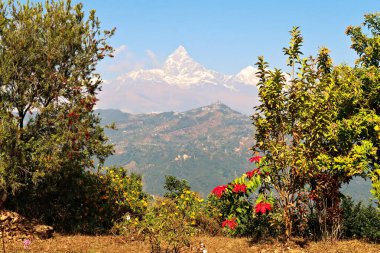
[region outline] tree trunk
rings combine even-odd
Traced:
[[[0,210],[2,210],[6,201],[8,196],[7,192],[3,190],[3,191],[0,192]]]

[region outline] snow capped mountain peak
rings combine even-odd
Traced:
[[[257,70],[257,69],[250,65],[246,67],[241,70],[237,75],[238,76],[242,75],[244,76],[253,74],[258,71]]]
[[[256,75],[257,69],[252,66],[248,66],[244,68],[239,72],[239,73],[235,75],[235,81],[240,82],[246,84],[252,85],[256,85],[257,84],[259,79],[258,78]]]
[[[125,81],[129,80],[136,81],[148,81],[154,83],[164,83],[177,86],[184,88],[189,87],[206,85],[223,86],[229,89],[235,90],[234,85],[235,83],[239,83],[247,85],[256,85],[258,79],[255,74],[257,70],[253,66],[249,66],[243,69],[236,75],[232,76],[217,72],[206,68],[192,58],[184,47],[181,45],[169,55],[161,68],[144,70],[142,69],[135,71],[129,72],[125,78],[119,80]]]
[[[168,58],[190,58],[190,57],[185,47],[181,45],[171,54],[170,54]]]
[[[180,75],[193,74],[193,72],[199,71],[203,71],[205,70],[203,66],[191,58],[187,51],[183,46],[179,46],[173,53],[169,55],[167,59],[166,59],[163,67],[164,71],[170,74],[175,75]]]
[[[216,85],[220,84],[229,88],[231,87],[226,84],[226,82],[230,77],[212,70],[207,69],[193,59],[191,57],[183,46],[179,46],[175,51],[168,56],[163,65],[162,68],[132,71],[127,74],[127,78],[121,80],[124,81],[130,79],[134,81],[138,80],[143,81],[149,81],[159,83],[165,83],[182,87],[198,86],[207,84]]]
[[[110,82],[102,93],[102,103],[98,108],[120,108],[129,112],[176,111],[183,111],[191,108],[204,106],[205,104],[209,104],[213,101],[222,101],[235,109],[239,110],[248,114],[252,113],[252,109],[258,102],[257,98],[258,90],[256,86],[257,82],[257,78],[255,75],[256,69],[252,66],[247,66],[235,75],[229,75],[209,69],[208,69],[192,58],[184,46],[178,46],[166,59],[162,64],[155,64],[161,67],[148,69],[140,68],[134,71],[130,71]],[[222,104],[216,104],[212,107],[204,110],[215,110],[224,111]]]

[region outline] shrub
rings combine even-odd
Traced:
[[[187,208],[183,209],[177,205],[176,201],[168,198],[159,198],[149,203],[149,205],[141,220],[138,217],[126,215],[122,222],[117,223],[116,226],[120,233],[128,237],[134,234],[130,233],[135,233],[138,235],[142,235],[145,240],[148,240],[151,246],[151,252],[161,252],[162,247],[166,247],[166,252],[179,252],[185,247],[190,247],[190,237],[194,235],[196,231],[195,224],[195,217],[191,213],[189,217]]]
[[[219,221],[226,234],[231,235],[252,235],[260,237],[269,233],[269,219],[266,215],[272,210],[274,203],[273,198],[266,193],[262,192],[259,195],[257,191],[262,184],[262,180],[268,180],[267,176],[262,174],[259,168],[257,168],[244,174],[239,178],[237,178],[227,185],[221,185],[214,188],[208,198],[208,203],[209,213],[214,212],[219,213]],[[250,159],[251,162],[259,162],[261,158],[260,156],[255,156]],[[261,226],[264,222],[266,225]]]
[[[136,213],[141,213],[147,204],[147,196],[142,190],[141,176],[132,173],[128,175],[126,170],[119,168],[106,168],[100,172],[87,171],[71,178],[63,178],[59,181],[55,181],[51,180],[46,182],[40,183],[38,187],[22,191],[16,198],[9,198],[7,205],[8,208],[15,210],[28,217],[36,218],[47,224],[54,226],[56,230],[64,232],[76,232],[93,234],[97,234],[107,232],[112,226],[114,221],[121,218],[125,212]],[[50,184],[50,188],[45,186]]]
[[[182,192],[186,190],[190,190],[189,182],[183,179],[181,180],[175,177],[176,176],[166,175],[165,178],[164,188],[168,191],[164,194],[164,197],[171,198],[175,198],[179,196]]]

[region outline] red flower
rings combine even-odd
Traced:
[[[222,228],[226,227],[226,226],[233,230],[237,227],[238,224],[237,223],[235,218],[234,218],[230,220],[226,220],[222,222]]]
[[[268,210],[268,212],[271,211],[272,207],[273,206],[269,203],[261,202],[257,204],[255,208],[255,212],[258,214],[265,214]]]
[[[247,188],[245,184],[235,184],[233,190],[231,190],[235,193],[243,192],[244,193],[246,192],[246,188]]]
[[[251,178],[256,174],[260,175],[261,173],[259,168],[257,168],[251,171],[246,172],[246,174],[249,179]]]
[[[309,194],[308,196],[310,200],[315,200],[317,196],[316,191],[314,190],[312,190]]]
[[[212,194],[216,195],[219,199],[222,196],[225,191],[227,187],[227,185],[223,185],[215,187],[212,191]]]
[[[260,161],[262,157],[260,156],[254,156],[249,159],[249,160],[251,163],[256,162],[260,162]]]
[[[77,119],[79,116],[79,114],[75,112],[69,112],[67,116],[69,117],[67,118],[73,118]]]

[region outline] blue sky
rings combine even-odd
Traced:
[[[320,46],[326,46],[331,49],[335,64],[344,62],[351,65],[355,57],[354,53],[349,49],[350,39],[343,33],[348,25],[359,25],[363,20],[364,13],[380,11],[380,1],[374,0],[321,0],[317,1],[299,0],[288,1],[208,0],[193,0],[189,1],[169,0],[129,0],[125,1],[83,0],[85,9],[95,9],[102,23],[104,28],[116,27],[117,31],[110,43],[116,48],[125,45],[129,54],[129,60],[137,62],[147,58],[147,50],[153,54],[160,63],[179,45],[184,45],[192,57],[208,68],[231,75],[244,67],[255,63],[257,56],[264,55],[272,67],[285,67],[285,58],[282,53],[282,47],[287,45],[289,37],[288,31],[294,26],[300,26],[305,40],[303,51],[305,55],[314,54]],[[101,71],[103,75],[108,76],[106,64],[112,64],[107,61],[101,65]]]

